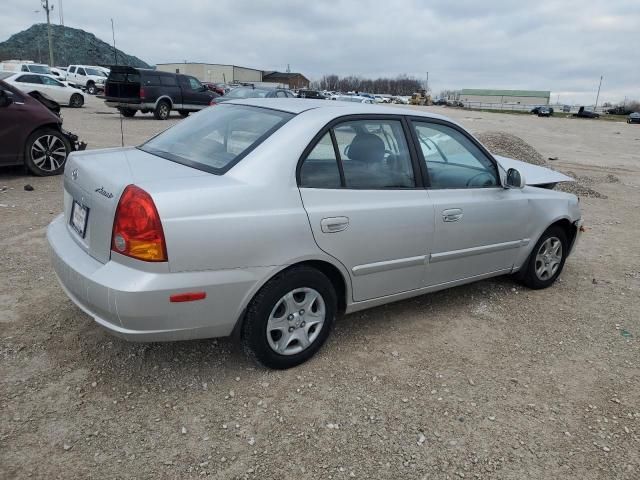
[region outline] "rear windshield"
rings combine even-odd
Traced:
[[[139,147],[143,151],[195,168],[217,174],[223,174],[289,120],[294,114],[264,108],[226,104],[221,104],[206,109],[158,135]]]
[[[246,88],[236,88],[232,90],[228,93],[226,95],[227,98],[235,98],[239,99],[250,98],[264,98],[270,91],[270,90],[250,88],[244,87]]]

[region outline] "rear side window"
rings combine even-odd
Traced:
[[[144,85],[160,85],[160,77],[156,75],[146,75],[144,78]]]
[[[78,68],[77,70],[77,74],[83,76],[87,75],[86,74],[84,69],[82,68]]]
[[[76,67],[74,66],[70,67],[69,66],[68,72],[71,73],[75,73],[75,71]]]
[[[328,187],[329,181],[318,174],[319,170],[316,151],[321,144],[317,145],[303,162],[300,172],[300,186],[316,188],[388,189],[399,188],[414,188],[416,184],[413,164],[402,125],[399,120],[370,119],[364,120],[349,121],[336,125],[331,131],[335,137],[334,158],[337,162],[337,168],[342,177],[341,185]],[[328,169],[325,165],[322,169],[324,175],[329,176]],[[326,142],[326,134],[322,141]]]
[[[41,84],[41,77],[40,77],[36,75],[22,75],[16,79],[17,82],[22,83]]]
[[[183,121],[155,137],[138,148],[144,151],[195,168],[217,174],[223,174],[266,139],[291,118],[293,114],[264,108],[223,104],[204,110],[198,114]]]
[[[341,180],[338,161],[336,157],[334,146],[331,137],[331,133],[327,132],[312,150],[302,164],[300,171],[300,186],[310,188],[320,188],[333,189],[341,187]]]
[[[177,82],[175,77],[171,76],[162,76],[161,78],[160,76],[161,84],[161,85],[166,86],[177,86]]]
[[[108,80],[113,82],[132,83],[140,83],[140,76],[138,73],[134,73],[116,72],[112,71],[109,76]]]

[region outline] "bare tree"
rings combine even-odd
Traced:
[[[410,95],[420,89],[422,85],[420,81],[412,77],[405,75],[401,75],[395,78],[384,78],[370,79],[352,75],[343,77],[333,74],[321,76],[320,80],[312,82],[314,87],[321,90],[340,91],[344,92],[353,91],[364,92],[378,94],[403,95]]]

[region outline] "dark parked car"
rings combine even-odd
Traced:
[[[578,112],[572,115],[573,117],[580,118],[589,118],[596,119],[600,117],[600,114],[597,113],[591,110],[587,110],[584,106],[581,106]]]
[[[87,146],[78,142],[78,137],[62,129],[62,119],[58,114],[60,107],[55,101],[38,92],[34,92],[34,96],[21,91],[1,80],[13,72],[0,72],[0,165],[4,166],[25,164],[32,173],[39,176],[55,175],[62,172],[68,155],[72,150],[83,149]]]
[[[217,98],[211,103],[214,104],[222,103],[229,100],[233,100],[249,98],[295,98],[295,96],[288,90],[280,88],[270,88],[247,86],[239,87],[232,90],[225,95]]]
[[[636,112],[634,112],[629,115],[627,119],[627,123],[632,124],[632,123],[636,123],[640,124],[640,113]]]
[[[635,112],[628,107],[621,105],[606,110],[606,113],[610,114],[621,115],[629,115]]]
[[[133,117],[138,110],[144,113],[153,112],[155,118],[161,120],[168,120],[171,110],[177,110],[182,117],[188,116],[190,112],[198,111],[210,105],[216,95],[194,77],[181,74],[122,66],[112,66],[105,86],[104,97],[106,105],[119,109],[122,114],[127,117]]]
[[[551,107],[545,106],[537,106],[531,110],[530,113],[533,114],[541,116],[540,115],[540,110],[544,108],[548,110],[548,114],[541,115],[544,116],[549,116],[553,115],[554,111],[555,110]]]
[[[318,99],[323,100],[327,98],[320,92],[315,90],[301,89],[302,90],[298,90],[297,98],[298,97],[299,98]]]
[[[552,114],[552,109],[548,107],[542,106],[538,108],[538,110],[537,115],[540,117],[550,117]]]

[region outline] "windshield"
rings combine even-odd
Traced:
[[[237,88],[233,90],[226,94],[226,98],[235,98],[239,99],[248,98],[264,98],[269,92],[269,90],[249,88]]]
[[[88,75],[101,76],[106,76],[103,72],[97,69],[91,68],[85,68],[86,72]]]
[[[222,104],[202,111],[160,134],[139,147],[143,151],[195,168],[217,174],[223,174],[291,118],[294,114],[263,108],[226,104]]]
[[[28,65],[28,68],[30,72],[34,73],[47,74],[51,74],[51,72],[48,66],[44,65]]]

